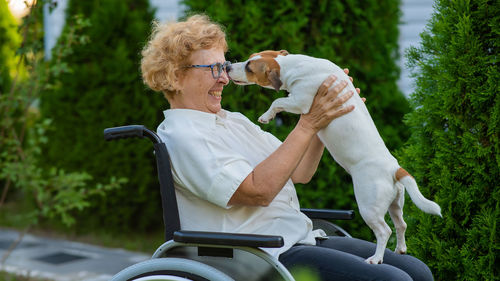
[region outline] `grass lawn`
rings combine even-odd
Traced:
[[[159,226],[158,230],[148,233],[120,232],[107,229],[105,225],[100,229],[94,229],[86,231],[78,231],[53,223],[42,222],[37,225],[29,228],[28,233],[48,238],[63,239],[111,248],[121,248],[132,251],[141,252],[152,255],[157,248],[164,242],[163,233],[163,225]],[[3,205],[0,211],[0,228],[5,228],[23,231],[27,226],[28,216],[31,206],[22,202],[24,200],[12,200]]]
[[[5,272],[6,271],[0,271],[0,280],[5,281],[51,281],[50,279],[38,278],[26,276],[21,276]]]

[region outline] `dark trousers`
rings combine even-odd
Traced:
[[[426,281],[430,281],[434,279],[430,270],[423,262],[412,256],[396,254],[388,249],[386,249],[384,257],[383,264],[366,264],[365,259],[371,256],[375,253],[376,244],[366,241],[354,238],[332,236],[327,239],[317,240],[317,245],[296,245],[280,255],[279,259],[287,268],[293,272],[294,268],[305,268],[317,274],[322,281],[339,280],[345,281],[350,280],[396,280],[401,281],[405,280]]]

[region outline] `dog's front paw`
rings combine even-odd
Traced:
[[[265,124],[268,124],[269,122],[270,121],[261,117],[259,117],[258,122]]]
[[[265,113],[261,116],[259,117],[258,122],[265,124],[268,124],[270,120],[272,120],[274,117],[274,115],[270,114],[267,112]]]

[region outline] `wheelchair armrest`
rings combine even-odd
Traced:
[[[301,211],[307,216],[311,219],[340,220],[350,220],[354,218],[355,214],[356,213],[352,210],[342,210],[320,209],[308,209],[302,208]]]
[[[197,244],[207,244],[225,246],[241,246],[252,247],[275,248],[281,248],[284,244],[284,239],[280,236],[263,235],[249,234],[242,234],[218,232],[185,231],[175,231],[173,241],[178,242]]]

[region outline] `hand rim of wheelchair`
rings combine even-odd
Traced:
[[[152,280],[146,278],[156,276],[163,279],[151,279],[154,280],[198,280],[202,281],[209,280],[234,281],[234,279],[217,269],[213,267],[197,261],[179,258],[157,258],[144,261],[133,265],[124,269],[111,278],[111,281],[133,280],[138,281]],[[185,279],[179,279],[179,277],[183,278]]]

